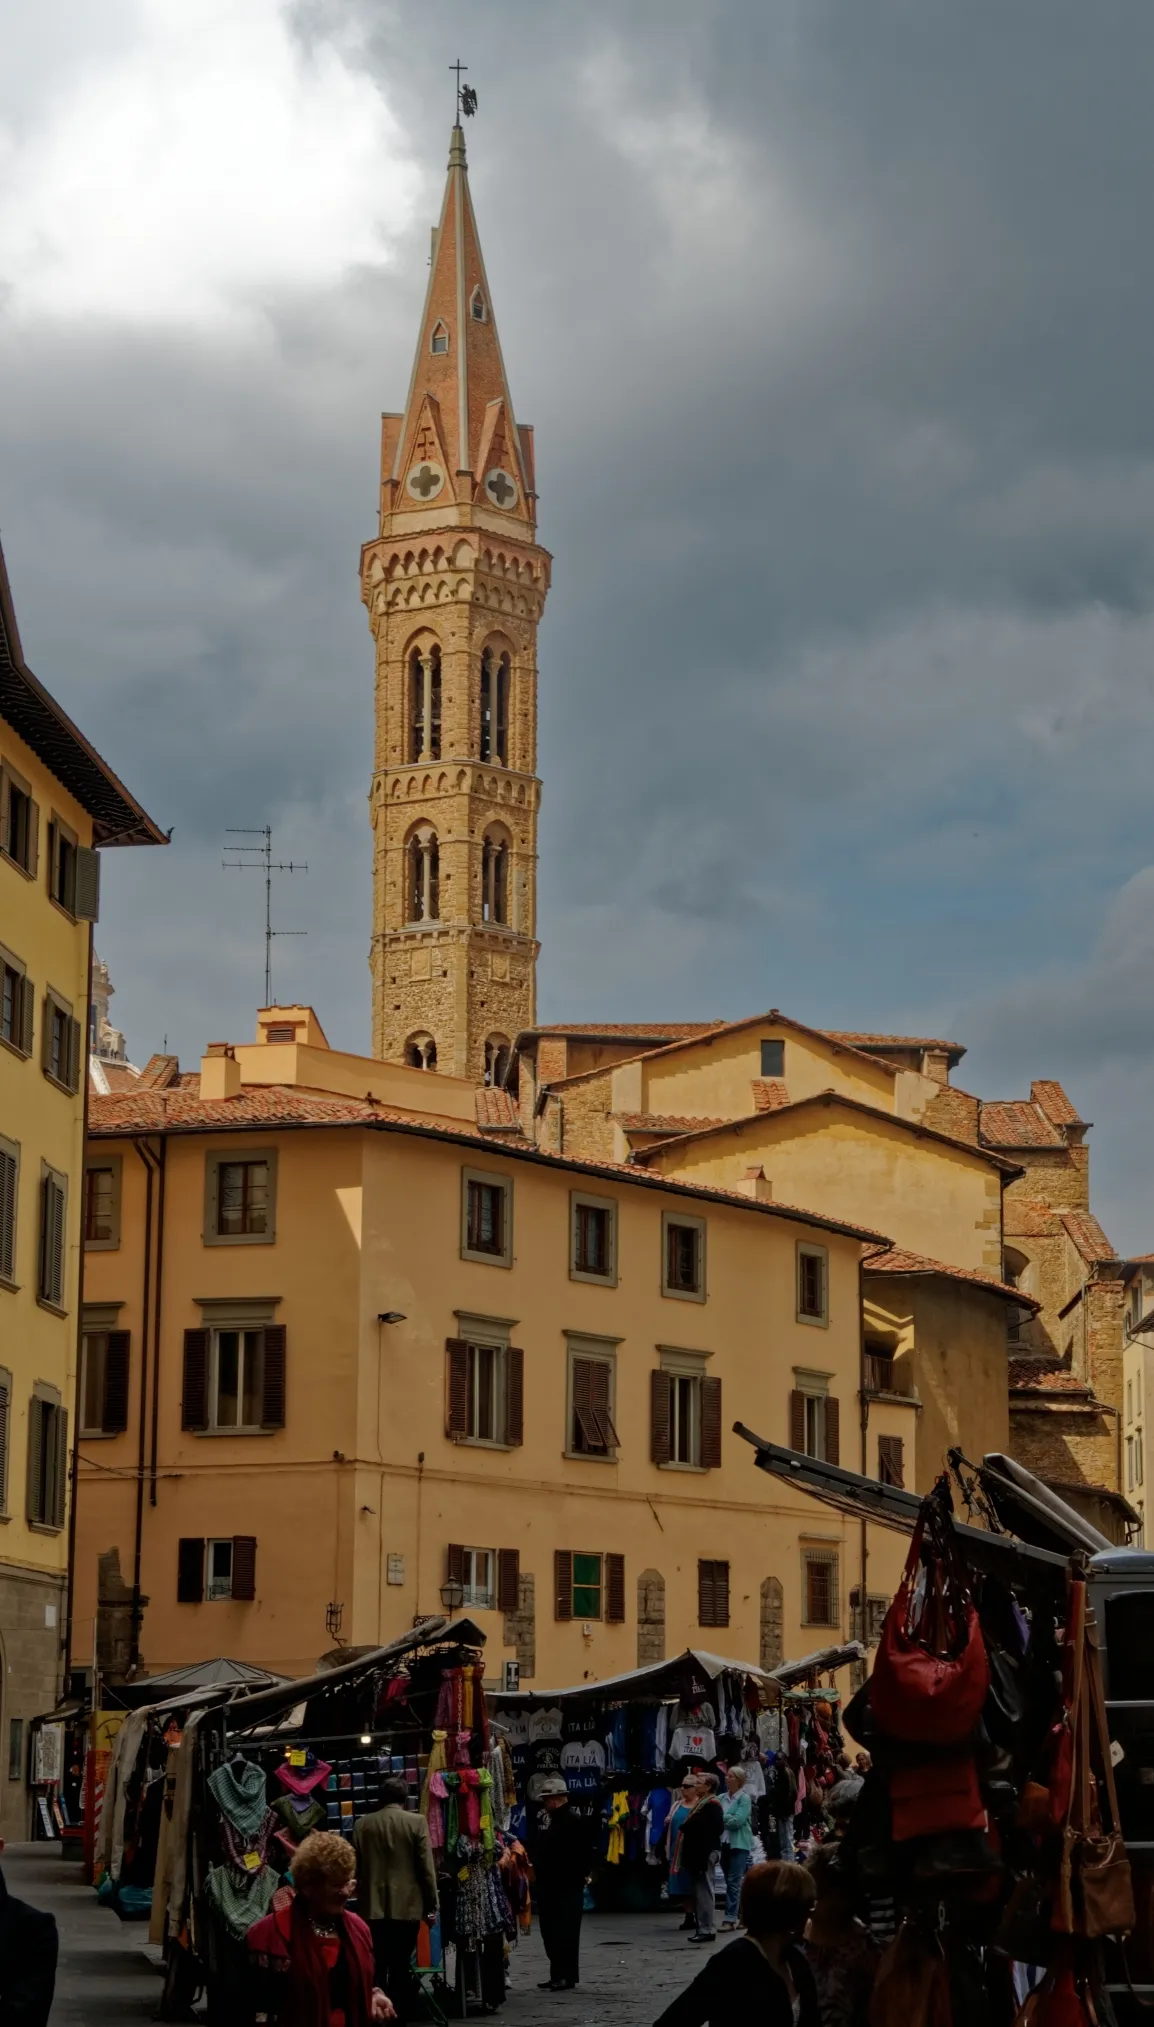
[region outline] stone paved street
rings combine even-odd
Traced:
[[[96,1902],[94,1893],[80,1882],[79,1865],[61,1860],[56,1846],[9,1846],[1,1861],[11,1893],[55,1914],[60,1929],[61,1957],[52,2027],[129,2027],[155,2018],[161,1987],[157,1952],[146,1943],[146,1924],[126,1924]],[[513,2027],[649,2027],[668,2001],[694,1974],[702,1958],[677,1932],[676,1915],[588,1915],[583,1926],[581,1986],[577,1993],[556,1995],[536,1990],[547,1971],[536,1932],[514,1952],[510,1998],[498,2019]]]

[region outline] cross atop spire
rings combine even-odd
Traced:
[[[439,223],[434,230],[428,288],[404,416],[385,418],[383,514],[410,514],[462,520],[461,508],[470,508],[510,532],[532,533],[536,523],[531,431],[516,424],[470,194],[461,115],[469,115],[477,100],[470,87],[460,84],[462,66],[451,66],[458,79],[458,118],[451,135],[447,179]]]

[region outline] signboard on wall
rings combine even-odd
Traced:
[[[64,1725],[57,1723],[43,1725],[33,1734],[32,1780],[35,1785],[57,1784],[62,1780],[64,1752]]]

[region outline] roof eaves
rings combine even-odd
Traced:
[[[969,1154],[1003,1171],[1008,1181],[1024,1173],[1019,1165],[1012,1163],[985,1146],[946,1134],[921,1122],[867,1104],[846,1094],[827,1089],[766,1111],[760,1111],[696,1131],[663,1140],[659,1146],[636,1150],[632,1159],[642,1162],[675,1149],[682,1144],[757,1124],[768,1125],[815,1104],[836,1104],[879,1120],[912,1134]]]
[[[598,1077],[608,1075],[635,1062],[660,1058],[694,1047],[711,1045],[714,1041],[759,1025],[773,1023],[815,1040],[836,1054],[853,1056],[874,1070],[880,1070],[894,1078],[898,1073],[897,1066],[887,1061],[834,1039],[830,1032],[812,1027],[784,1014],[779,1009],[771,1009],[736,1021],[705,1029],[698,1033],[655,1048],[641,1050],[632,1056],[566,1078],[549,1080],[547,1088],[554,1091]]]

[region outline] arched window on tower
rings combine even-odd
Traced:
[[[437,835],[432,826],[425,824],[414,832],[407,849],[409,906],[407,919],[413,923],[439,920],[439,849]]]
[[[509,1037],[495,1033],[487,1039],[485,1046],[485,1084],[494,1087],[504,1087],[509,1071],[512,1052]]]
[[[508,841],[500,832],[487,832],[484,839],[482,865],[482,921],[503,924],[508,923],[508,877],[509,855]]]
[[[509,753],[508,730],[510,679],[510,659],[508,653],[498,653],[489,645],[482,651],[480,697],[480,760],[507,765]]]
[[[407,1065],[426,1071],[435,1071],[437,1066],[437,1050],[434,1036],[424,1031],[418,1031],[407,1038],[404,1047],[404,1059]]]
[[[419,648],[412,649],[409,666],[410,716],[409,761],[414,762],[429,758],[439,759],[441,754],[441,653],[439,645],[435,643],[423,651]]]

